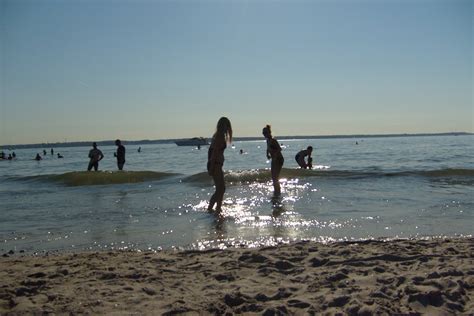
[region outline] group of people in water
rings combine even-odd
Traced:
[[[225,189],[223,166],[224,162],[224,152],[228,144],[232,143],[232,136],[233,132],[230,120],[226,117],[221,117],[218,121],[216,131],[213,136],[208,152],[207,170],[209,175],[213,178],[215,186],[215,191],[209,200],[208,211],[221,211]],[[267,158],[271,160],[271,176],[274,189],[274,194],[276,197],[281,195],[281,189],[279,181],[280,173],[284,163],[284,158],[282,154],[282,148],[276,139],[272,136],[271,125],[267,125],[263,128],[262,133],[266,140],[267,145],[266,154]],[[313,149],[310,145],[307,149],[299,151],[296,155],[295,160],[302,169],[312,168],[312,158],[311,156]]]
[[[0,153],[0,160],[12,160],[16,158],[16,154],[17,153],[13,152],[9,154],[8,153],[8,157],[2,150]]]
[[[34,159],[34,160],[38,161],[43,160],[42,155],[41,157],[40,153],[37,153]],[[57,156],[58,159],[64,158],[58,151]],[[43,150],[43,156],[46,156],[47,154],[47,152],[44,148]],[[52,156],[54,155],[54,150],[52,147],[50,151]]]
[[[208,154],[207,169],[208,173],[213,179],[215,186],[215,191],[209,200],[208,210],[220,211],[222,206],[225,189],[223,166],[224,162],[224,152],[227,147],[232,141],[233,132],[230,120],[226,117],[221,117],[218,121],[216,129],[209,147]],[[261,132],[265,138],[267,146],[266,153],[267,158],[271,160],[271,177],[274,189],[274,194],[276,197],[281,195],[281,189],[279,181],[280,175],[284,162],[284,158],[282,154],[282,149],[278,141],[272,136],[271,125],[266,125]],[[313,148],[309,145],[305,150],[301,150],[296,154],[295,159],[299,166],[304,169],[312,169],[312,154]],[[98,171],[99,163],[104,157],[102,151],[97,148],[97,143],[93,141],[92,148],[89,152],[89,163],[87,169],[89,171],[93,170]],[[117,150],[114,154],[117,160],[117,168],[122,171],[126,161],[125,158],[126,149],[118,138],[115,142]],[[39,152],[34,160],[42,160]],[[58,152],[58,158],[63,158]],[[53,148],[50,155],[54,154]],[[142,151],[140,146],[138,152]],[[47,155],[45,149],[43,154]]]
[[[97,148],[97,142],[93,142],[93,147],[89,152],[89,162],[87,170],[90,171],[93,169],[96,171],[98,170],[99,163],[104,157],[104,156],[101,150]],[[115,142],[116,147],[117,145],[117,150],[114,154],[117,160],[117,166],[119,170],[123,170],[123,167],[125,163],[125,157],[126,149],[118,138]],[[140,146],[139,151],[140,153],[141,148]]]
[[[92,144],[93,148],[89,152],[89,162],[87,170],[90,171],[93,169],[97,171],[99,166],[99,162],[104,158],[102,151],[97,148],[97,143],[95,142]],[[119,170],[123,170],[123,167],[125,163],[125,148],[118,138],[115,142],[117,150],[114,154],[117,160],[117,166]],[[5,160],[12,160],[16,158],[15,151],[7,156],[3,151],[0,154],[0,159]],[[44,159],[38,152],[32,160],[40,161]],[[65,158],[58,151],[57,158]],[[43,150],[43,155],[46,156],[47,154],[46,150]],[[54,150],[52,147],[51,151],[51,155],[54,155]],[[138,150],[138,152],[141,152],[141,146]]]
[[[7,155],[2,151],[0,154],[0,160],[12,160],[16,159],[16,153],[14,152],[10,153],[7,158]],[[39,153],[37,153],[34,159],[34,160],[39,161],[43,159]],[[57,158],[65,158],[59,153],[57,153]],[[51,149],[51,155],[55,154],[54,153],[53,149]],[[43,154],[46,155],[46,150],[43,150]]]

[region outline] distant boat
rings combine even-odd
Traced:
[[[202,137],[195,137],[190,139],[176,140],[175,143],[179,146],[200,146],[209,145],[209,143],[207,139]]]

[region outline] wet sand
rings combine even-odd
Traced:
[[[339,313],[350,315],[401,314],[452,315],[474,314],[474,238],[456,238],[449,239],[348,242],[325,244],[302,242],[265,248],[195,251],[129,252],[124,251],[68,253],[36,256],[17,254],[4,254],[0,259],[0,315],[28,313],[145,314],[161,315],[188,314],[254,314],[277,315],[323,314],[332,315]]]

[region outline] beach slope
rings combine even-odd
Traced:
[[[71,253],[35,256],[16,254],[5,254],[0,259],[0,314],[36,313],[141,314],[201,314],[252,313],[271,315],[298,314],[335,314],[362,315],[407,313],[436,315],[465,314],[474,313],[474,239],[470,238],[446,239],[346,242],[324,244],[309,242],[300,242],[264,248],[195,251],[127,252],[123,251]]]

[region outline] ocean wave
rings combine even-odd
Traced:
[[[447,169],[429,170],[419,170],[399,171],[395,171],[391,172],[380,170],[366,170],[347,171],[331,170],[325,171],[314,175],[314,176],[329,177],[352,178],[366,178],[389,177],[400,177],[415,176],[431,178],[459,178],[461,177],[470,178],[474,177],[474,169],[457,169],[445,168]]]
[[[81,171],[79,172],[69,172],[62,174],[54,174],[33,176],[17,178],[11,178],[11,180],[42,181],[49,181],[61,183],[70,186],[101,185],[116,184],[131,183],[135,183],[162,179],[176,175],[175,173],[171,173],[148,171],[101,171],[97,172]]]
[[[455,179],[462,178],[474,178],[474,169],[452,169],[428,170],[401,171],[395,172],[388,172],[379,170],[375,171],[371,170],[364,171],[350,170],[332,170],[329,167],[309,170],[307,169],[295,169],[283,168],[279,178],[286,178],[290,179],[315,177],[328,178],[354,179],[369,178],[392,177],[401,177],[414,176],[425,177],[435,179],[442,179],[451,178]],[[252,169],[248,170],[240,170],[236,171],[232,170],[225,171],[224,176],[225,181],[229,184],[238,183],[245,183],[266,182],[271,180],[271,174],[269,169]],[[212,178],[206,172],[202,172],[186,177],[181,181],[188,183],[202,184],[212,182]]]
[[[474,177],[474,169],[452,169],[448,168],[446,169],[434,170],[424,171],[420,171],[419,173],[424,176],[431,177]]]
[[[249,170],[229,170],[224,172],[224,176],[225,182],[231,185],[235,183],[238,184],[245,183],[266,182],[271,180],[271,174],[269,169],[251,169]],[[203,172],[188,176],[182,179],[182,182],[188,183],[199,184],[203,184],[212,183],[213,180],[211,176],[209,176],[207,172]],[[281,178],[296,177],[305,177],[310,176],[310,173],[315,171],[300,169],[283,169],[281,173]]]
[[[452,183],[469,184],[474,184],[474,169],[458,169],[420,170],[387,172],[382,170],[333,170],[325,166],[319,166],[319,169],[299,169],[283,168],[280,175],[281,179],[300,179],[317,177],[331,179],[355,179],[372,178],[395,177],[407,177],[414,176],[427,178],[434,181],[455,181]],[[129,183],[134,183],[157,180],[179,175],[178,173],[147,171],[103,171],[95,172],[82,171],[78,172],[69,172],[61,174],[54,174],[20,177],[9,177],[8,180],[19,181],[31,181],[35,182],[50,181],[64,184],[68,186],[101,185]],[[224,173],[224,179],[228,185],[251,183],[263,183],[271,181],[271,173],[269,168],[263,169],[235,170],[226,170]],[[206,185],[213,183],[212,177],[205,172],[202,172],[180,178],[182,182],[191,184]]]

